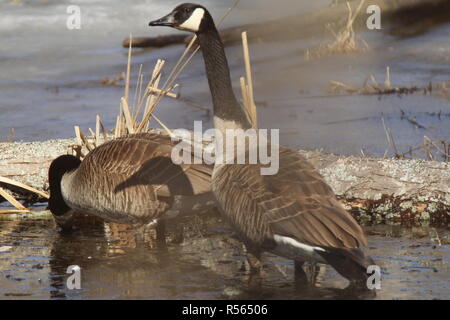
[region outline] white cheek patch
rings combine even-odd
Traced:
[[[187,20],[179,26],[180,29],[187,30],[195,32],[198,31],[205,12],[204,13],[204,9],[200,8],[197,8]]]

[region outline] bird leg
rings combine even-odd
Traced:
[[[294,263],[294,276],[296,285],[304,285],[308,283],[308,279],[307,275],[303,269],[304,261],[299,261],[295,260]]]
[[[243,265],[244,269],[247,269],[248,269],[251,274],[261,274],[262,269],[261,254],[259,251],[250,249],[246,246],[244,245],[243,247],[246,258],[246,262],[249,268],[245,268]]]
[[[306,265],[304,269],[303,267],[306,261],[294,261],[295,271],[294,270],[295,281],[296,285],[301,286],[307,285],[316,286],[321,270],[319,265],[315,263],[310,263],[312,264]],[[308,272],[305,272],[305,268],[306,270]]]
[[[318,280],[318,276],[320,275],[320,271],[321,271],[320,267],[321,266],[316,263],[311,263],[307,268],[310,274],[310,282],[313,286],[314,285],[316,284]]]
[[[156,230],[156,239],[158,243],[165,243],[166,241],[166,225],[165,220],[162,219],[158,221],[155,228]]]
[[[184,239],[184,229],[183,224],[179,223],[176,223],[175,226],[175,233],[172,239],[171,243],[175,244],[179,244],[183,243]]]

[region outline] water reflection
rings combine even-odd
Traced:
[[[260,277],[252,277],[242,268],[245,261],[242,246],[216,212],[186,217],[168,225],[166,245],[157,242],[154,230],[150,229],[136,231],[127,226],[103,222],[93,219],[80,218],[75,231],[69,234],[60,233],[50,217],[31,220],[0,221],[0,298],[83,299],[246,299],[336,299],[449,298],[450,257],[448,243],[450,236],[448,228],[435,228],[427,226],[408,227],[393,225],[379,225],[366,227],[369,239],[368,252],[383,269],[382,288],[376,294],[346,289],[347,281],[341,277],[330,267],[318,264],[314,272],[308,272],[309,276],[315,275],[314,285],[295,285],[292,262],[269,254],[265,256],[264,274]],[[69,290],[66,286],[67,277],[66,270],[69,265],[78,265],[81,269],[81,290]]]

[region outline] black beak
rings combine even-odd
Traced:
[[[149,22],[149,26],[165,26],[174,27],[174,18],[172,13],[169,14],[157,20]]]

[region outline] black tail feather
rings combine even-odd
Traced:
[[[365,255],[363,251],[359,248],[349,249],[340,249],[336,248],[324,247],[325,251],[317,251],[338,273],[352,282],[356,282],[365,283],[370,275],[367,272],[367,268],[371,265],[375,264],[371,257]]]

